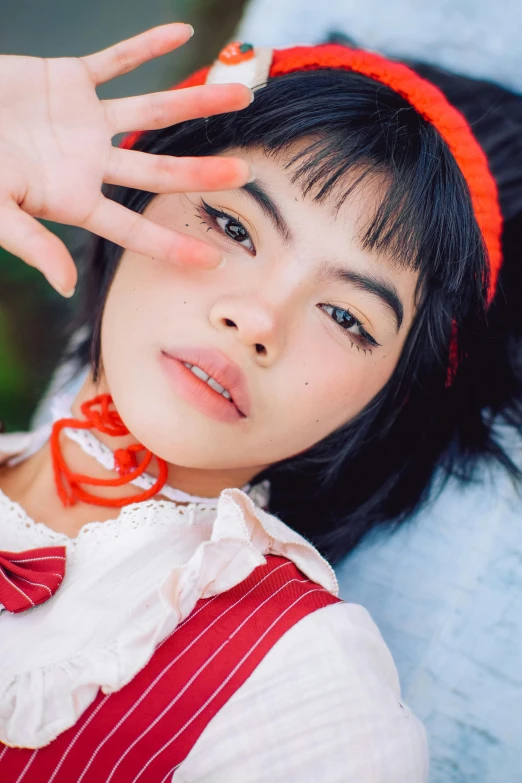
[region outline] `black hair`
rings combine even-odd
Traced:
[[[492,415],[502,410],[511,422],[520,427],[522,415],[517,399],[520,388],[509,343],[516,340],[506,320],[502,294],[486,318],[487,256],[473,212],[468,187],[451,153],[437,131],[394,91],[364,76],[347,71],[328,69],[290,74],[271,79],[248,108],[240,112],[189,121],[167,129],[142,134],[134,148],[151,153],[184,156],[212,155],[231,148],[259,148],[274,156],[290,151],[295,141],[310,140],[305,149],[285,161],[293,178],[311,199],[347,199],[356,184],[377,175],[384,184],[382,199],[360,238],[367,248],[392,254],[397,263],[419,271],[416,314],[397,367],[385,386],[357,417],[303,453],[273,465],[255,478],[271,480],[270,510],[310,540],[334,563],[349,551],[370,531],[404,522],[427,499],[437,467],[471,479],[478,456],[487,455],[499,460],[515,475],[518,470],[494,437]],[[100,360],[100,327],[105,299],[122,251],[107,240],[99,240],[83,276],[83,296],[78,323],[84,328],[84,337],[72,354],[82,367],[91,362],[96,374]],[[151,193],[118,187],[110,191],[111,198],[140,213],[153,197]],[[446,385],[451,324],[458,323],[460,364],[451,388]],[[484,370],[483,351],[494,358],[491,366],[500,376],[492,380]],[[489,393],[481,386],[491,384]]]

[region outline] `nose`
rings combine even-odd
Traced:
[[[277,327],[275,311],[255,297],[225,297],[215,303],[210,312],[210,321],[215,328],[226,331],[233,331],[236,337],[245,347],[249,348],[259,357],[264,358],[264,363],[273,361],[281,350],[281,334]]]

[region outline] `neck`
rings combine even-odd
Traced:
[[[13,500],[18,501],[33,519],[74,538],[84,524],[94,521],[104,521],[118,516],[120,509],[102,506],[95,506],[80,502],[69,508],[64,508],[58,496],[55,485],[51,452],[47,442],[37,453],[18,465],[4,470],[0,476],[0,488]],[[242,487],[251,480],[257,471],[251,469],[231,470],[203,470],[168,464],[168,484],[188,494],[212,498],[217,497],[226,487]],[[67,437],[61,436],[61,449],[68,466],[75,472],[102,479],[116,476],[115,472],[107,470]],[[83,418],[80,408],[82,403],[108,391],[103,380],[97,385],[89,375],[71,406],[73,417]],[[135,485],[128,484],[120,487],[93,487],[94,494],[108,499],[135,496],[139,490]],[[112,451],[121,448],[127,448],[137,441],[130,434],[123,437],[115,437],[94,431],[95,437]],[[147,471],[151,476],[157,476],[157,464],[153,459]]]
[[[209,470],[190,468],[168,463],[168,484],[188,494],[212,498],[219,496],[222,490],[229,487],[244,487],[259,471],[251,467],[232,470]],[[80,390],[71,407],[73,416],[82,418],[80,407],[82,403],[102,393],[107,393],[108,389],[103,379],[96,385],[90,375]],[[95,437],[112,451],[121,448],[126,448],[138,442],[131,434],[120,438],[109,436],[96,430]],[[146,472],[156,478],[158,471],[156,463],[154,459]],[[136,488],[131,485],[126,494],[132,495],[136,493]]]

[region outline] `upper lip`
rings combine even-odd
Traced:
[[[170,347],[163,351],[168,357],[197,366],[213,378],[230,393],[233,402],[241,413],[245,416],[249,416],[250,400],[246,378],[241,368],[219,350],[200,347]]]

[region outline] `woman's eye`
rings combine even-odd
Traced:
[[[245,228],[240,222],[228,216],[222,215],[215,217],[216,224],[223,232],[227,236],[231,239],[245,246],[252,252],[254,252],[254,247],[247,230]]]
[[[360,345],[374,347],[379,345],[375,339],[365,330],[360,321],[351,314],[348,310],[328,304],[319,305],[336,323],[339,327],[349,334],[350,337]]]
[[[210,225],[209,228],[213,228],[221,232],[229,239],[245,247],[253,256],[257,253],[254,245],[247,230],[239,220],[227,213],[210,205],[202,199],[200,213],[205,223],[205,218],[209,220]]]

